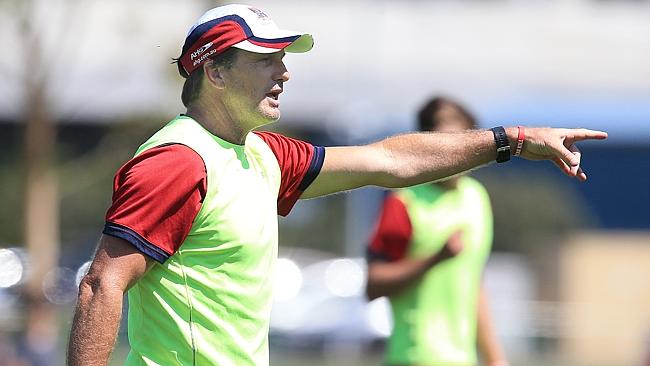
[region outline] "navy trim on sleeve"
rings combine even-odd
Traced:
[[[366,261],[367,263],[376,262],[389,262],[389,260],[386,256],[379,253],[378,253],[368,246],[366,249]]]
[[[161,249],[152,244],[136,232],[129,228],[121,225],[109,222],[106,222],[102,233],[108,235],[122,239],[128,242],[134,246],[140,251],[160,263],[164,263],[170,256]]]
[[[302,191],[306,190],[319,174],[323,164],[325,156],[325,148],[321,146],[314,146],[313,155],[308,169],[303,179],[298,187],[298,190]]]

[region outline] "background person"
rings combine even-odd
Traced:
[[[368,249],[368,266],[367,295],[371,299],[386,295],[391,301],[394,327],[387,346],[386,360],[389,365],[464,366],[478,365],[477,347],[486,364],[492,366],[507,366],[505,355],[494,333],[485,289],[480,285],[483,269],[489,255],[493,236],[493,219],[488,194],[479,182],[467,176],[456,176],[444,181],[419,185],[390,192],[386,199]],[[417,114],[419,131],[458,132],[476,128],[475,118],[459,103],[443,97],[435,97],[428,101]]]

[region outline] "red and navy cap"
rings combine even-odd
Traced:
[[[311,35],[300,32],[279,29],[269,16],[262,11],[252,6],[237,4],[232,4],[214,8],[203,14],[195,24],[189,30],[178,61],[181,75],[186,77],[212,57],[216,56],[233,47],[256,53],[272,53],[283,49],[287,52],[300,53],[309,51],[313,46],[313,39]]]

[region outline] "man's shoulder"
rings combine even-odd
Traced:
[[[147,149],[139,153],[120,168],[117,175],[132,174],[137,171],[143,173],[152,174],[157,176],[162,173],[171,174],[174,172],[183,172],[187,174],[194,172],[202,174],[205,174],[205,164],[201,156],[194,150],[190,147],[179,143],[167,143]]]
[[[211,138],[204,128],[190,117],[182,115],[178,115],[159,129],[140,146],[136,152],[136,155],[146,150],[151,148],[174,143],[181,144],[191,147],[197,152],[199,146]]]
[[[270,150],[282,166],[288,162],[292,164],[297,163],[299,164],[304,163],[308,165],[314,154],[315,147],[310,143],[275,132],[261,131],[253,131],[248,134],[246,141],[247,148]]]
[[[247,144],[251,141],[261,141],[265,143],[269,147],[273,148],[279,145],[286,145],[289,141],[296,140],[280,133],[267,131],[251,131],[247,137]]]

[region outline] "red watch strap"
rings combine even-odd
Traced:
[[[517,143],[515,151],[514,156],[520,156],[521,152],[522,152],[523,144],[525,140],[525,130],[523,126],[518,126],[518,134]]]

